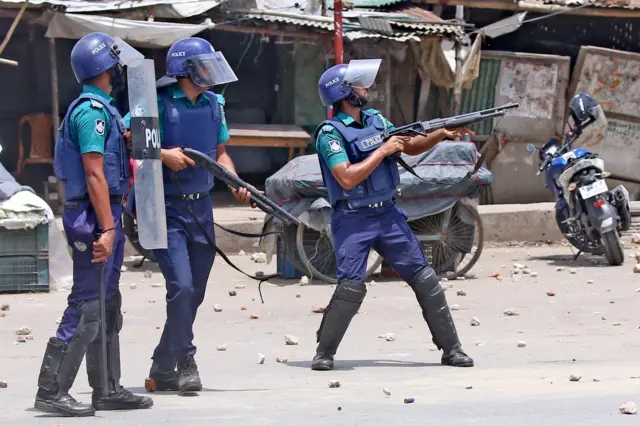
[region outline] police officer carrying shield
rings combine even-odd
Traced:
[[[153,362],[146,385],[148,390],[176,390],[182,393],[200,391],[202,386],[194,356],[197,350],[193,342],[193,326],[198,308],[204,299],[207,282],[216,254],[215,247],[209,244],[205,232],[211,241],[215,242],[211,197],[209,193],[215,184],[213,175],[198,166],[182,152],[182,148],[190,148],[203,152],[235,174],[235,167],[223,144],[230,138],[223,111],[224,97],[210,91],[211,86],[238,81],[221,52],[216,52],[209,42],[200,38],[187,38],[177,42],[169,49],[166,62],[166,75],[158,83],[158,112],[160,126],[168,242],[168,250],[153,250],[166,281],[167,318],[160,341],[152,356]],[[250,195],[243,187],[239,192],[230,188],[235,198],[244,203],[250,202]]]
[[[334,108],[334,117],[320,125],[315,132],[316,142],[324,182],[333,208],[331,222],[337,265],[338,284],[324,315],[317,335],[318,345],[312,365],[312,370],[331,370],[334,365],[334,356],[351,320],[361,306],[367,291],[364,283],[367,258],[372,247],[394,267],[413,290],[437,347],[443,351],[441,362],[445,365],[468,367],[473,366],[473,360],[463,352],[445,296],[435,272],[428,264],[419,243],[407,223],[407,214],[395,205],[394,193],[399,184],[398,164],[392,155],[402,152],[413,155],[425,152],[446,137],[455,137],[466,129],[437,131],[425,137],[419,136],[411,138],[394,136],[384,143],[381,136],[385,129],[392,130],[393,126],[375,109],[363,109],[368,99],[368,88],[374,83],[381,60],[356,60],[347,65],[337,65],[324,72],[318,83],[319,94],[323,104]]]
[[[63,223],[68,243],[72,250],[73,268],[73,284],[66,308],[55,337],[51,337],[47,345],[38,381],[38,390],[34,406],[38,410],[66,416],[93,416],[96,410],[149,409],[154,403],[149,397],[134,395],[120,385],[120,359],[119,334],[122,326],[121,297],[119,290],[120,270],[123,262],[125,238],[121,227],[122,199],[128,188],[129,172],[127,151],[122,117],[114,106],[110,94],[123,89],[127,59],[124,51],[140,54],[121,40],[115,40],[103,33],[91,33],[80,39],[71,51],[71,65],[77,80],[83,84],[83,92],[70,106],[62,123],[55,149],[54,167],[57,178],[64,183],[66,199],[63,215]],[[78,402],[69,393],[85,354],[88,379],[93,391],[91,405]],[[107,359],[103,361],[101,350],[99,292],[100,273],[104,273],[106,288],[106,313]],[[107,362],[108,394],[102,392],[101,366]]]

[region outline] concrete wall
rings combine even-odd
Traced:
[[[640,54],[589,46],[583,46],[578,57],[568,96],[584,91],[595,97],[602,107],[608,119],[607,133],[596,131],[590,132],[595,126],[588,128],[576,144],[599,154],[605,161],[609,172],[622,178],[640,180],[638,169],[640,162],[640,94],[640,80],[637,73],[640,68]]]
[[[521,106],[496,122],[496,141],[501,147],[498,155],[490,165],[495,177],[491,190],[493,203],[520,203],[550,201],[551,195],[545,187],[541,176],[536,177],[537,158],[528,153],[525,148],[528,143],[540,145],[556,134],[562,131],[566,106],[565,95],[569,82],[570,58],[553,55],[523,54],[519,53],[490,51],[482,53],[484,58],[501,60],[501,67],[495,90],[495,106],[516,101]]]
[[[569,78],[569,57],[503,52],[483,52],[483,58],[502,58],[502,67],[496,90],[496,105],[512,101],[520,101],[521,107],[514,113],[509,114],[497,125],[497,133],[502,149],[491,165],[495,180],[490,190],[493,203],[523,203],[552,201],[552,194],[545,188],[543,175],[536,176],[538,163],[537,155],[530,155],[525,148],[528,143],[540,145],[555,134],[563,134],[565,127],[565,116],[569,100],[578,91],[587,91],[602,103],[609,120],[609,131],[605,139],[590,138],[587,134],[576,142],[575,147],[582,146],[599,154],[605,161],[608,171],[619,177],[640,180],[637,165],[640,161],[640,149],[637,142],[640,134],[640,115],[636,106],[640,104],[640,84],[637,80],[637,70],[640,59],[638,54],[589,47],[583,49],[579,57],[573,79]],[[610,189],[624,183],[634,201],[640,199],[640,185],[623,181],[607,179]]]

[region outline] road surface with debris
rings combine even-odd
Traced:
[[[11,305],[0,319],[0,383],[0,425],[136,425],[426,425],[627,425],[638,424],[638,415],[622,415],[621,408],[635,413],[635,406],[620,407],[629,401],[640,402],[640,274],[632,272],[636,261],[628,256],[622,267],[605,267],[583,257],[574,263],[567,247],[486,248],[472,278],[443,282],[464,348],[476,360],[475,368],[443,367],[410,288],[397,281],[378,281],[371,284],[360,313],[354,319],[337,355],[337,370],[317,373],[309,369],[315,346],[315,333],[321,318],[320,312],[334,289],[327,285],[300,285],[291,280],[263,286],[265,304],[261,304],[255,283],[237,273],[218,258],[196,325],[197,360],[205,389],[196,397],[181,397],[171,393],[155,393],[153,409],[135,412],[98,412],[95,419],[65,419],[49,417],[31,410],[46,340],[54,334],[68,291],[47,294],[0,295],[0,304]],[[165,312],[163,280],[155,265],[149,264],[135,270],[128,261],[129,270],[121,275],[125,322],[121,337],[123,352],[123,384],[134,392],[144,392],[143,384],[150,365],[150,355],[161,333]],[[90,401],[90,392],[83,366],[71,392],[78,400]],[[273,271],[274,264],[255,263],[248,255],[232,259],[249,271]]]

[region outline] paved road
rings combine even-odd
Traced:
[[[95,419],[74,420],[47,417],[31,410],[43,349],[64,306],[67,291],[33,295],[0,295],[0,303],[11,303],[11,309],[0,322],[0,379],[9,383],[7,389],[0,389],[0,425],[163,425],[467,425],[638,425],[639,417],[618,414],[618,406],[629,400],[640,401],[640,355],[639,274],[633,274],[632,258],[623,267],[605,267],[584,259],[572,264],[568,248],[488,248],[474,271],[478,278],[446,283],[449,303],[460,307],[453,313],[465,348],[476,360],[476,368],[461,369],[439,366],[439,353],[435,351],[410,289],[396,281],[378,282],[369,286],[369,293],[360,313],[355,318],[338,355],[337,371],[313,372],[308,368],[315,346],[314,334],[322,315],[311,313],[312,304],[326,303],[333,289],[328,285],[262,286],[266,304],[262,305],[254,285],[222,263],[217,263],[196,326],[198,360],[205,389],[198,397],[181,397],[171,394],[154,394],[155,406],[148,411],[100,413]],[[154,276],[145,280],[143,271],[131,269],[123,275],[124,316],[123,345],[123,384],[140,393],[150,364],[149,357],[160,334],[164,316],[163,289],[151,286],[163,280],[154,268]],[[72,391],[79,400],[91,399],[83,368]],[[33,328],[33,340],[14,346],[16,328],[24,325]],[[254,264],[248,256],[234,259],[251,271],[272,269],[274,265]],[[523,263],[538,275],[509,275],[513,263]],[[284,334],[292,334],[300,338],[298,346],[285,346]],[[247,284],[234,298],[227,294],[237,284]],[[503,281],[488,277],[502,265]],[[389,342],[377,336],[394,332],[397,340]],[[329,389],[328,380],[340,380],[341,388]],[[505,309],[517,309],[520,316],[504,316]],[[264,366],[257,363],[258,352],[267,356]],[[476,315],[481,325],[473,328],[469,320]],[[289,357],[288,363],[276,363],[277,355]],[[415,404],[403,404],[405,397],[415,397]],[[571,374],[581,376],[580,382],[568,381]],[[221,304],[224,311],[215,313],[212,305]],[[221,344],[229,345],[225,352],[215,350]],[[251,312],[259,313],[259,319],[249,319]],[[391,397],[384,396],[383,387],[391,390]],[[526,347],[518,348],[518,341],[526,341]],[[467,296],[456,295],[463,288]]]

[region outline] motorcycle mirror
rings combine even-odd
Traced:
[[[534,153],[536,150],[536,146],[533,144],[527,144],[526,149],[529,153]]]

